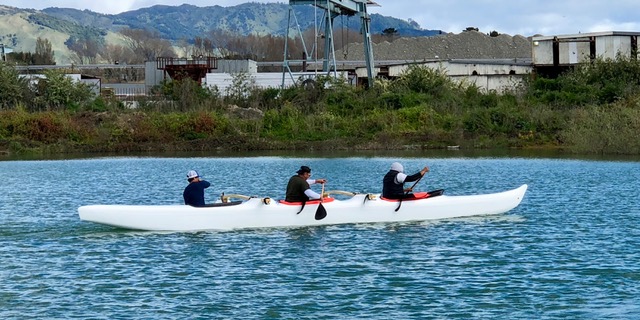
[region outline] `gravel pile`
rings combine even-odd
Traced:
[[[374,60],[378,61],[389,60],[398,60],[417,61],[437,59],[499,59],[532,58],[532,47],[531,40],[520,35],[512,36],[504,34],[494,37],[475,31],[466,31],[458,34],[446,34],[428,37],[422,37],[400,38],[392,42],[384,42],[373,45]],[[352,43],[345,49],[336,51],[336,60],[358,61],[364,59],[364,49],[362,43]]]

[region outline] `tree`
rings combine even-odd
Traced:
[[[37,81],[36,90],[37,97],[34,104],[41,110],[62,110],[69,108],[88,102],[93,96],[90,87],[83,83],[76,82],[66,74],[57,70],[44,70],[45,77]]]
[[[141,29],[124,29],[119,32],[125,36],[125,43],[134,54],[132,63],[142,63],[146,61],[154,61],[159,57],[175,57],[176,55],[171,44],[168,40],[161,39],[159,33]]]
[[[19,76],[19,75],[15,68],[11,67],[0,61],[0,110],[12,108],[25,100],[28,90],[28,83],[26,79]]]
[[[387,28],[382,31],[383,35],[391,36],[396,35],[397,35],[398,31],[397,29],[393,28]]]
[[[73,42],[67,46],[74,54],[76,56],[71,58],[78,64],[93,64],[97,62],[97,58],[100,52],[104,50],[104,46],[94,39],[87,38],[71,41]]]
[[[382,31],[382,35],[383,41],[387,41],[391,42],[391,41],[395,40],[398,35],[398,30],[394,28],[387,28]]]
[[[35,53],[33,57],[33,64],[38,65],[55,65],[56,63],[55,61],[51,43],[48,39],[44,39],[37,37],[36,44]]]
[[[214,49],[218,56],[222,58],[227,58],[233,56],[234,52],[232,48],[230,48],[232,43],[235,39],[240,37],[226,30],[221,30],[213,30],[209,32],[209,40],[211,41],[211,45]]]
[[[489,34],[490,37],[497,37],[501,34],[500,33],[494,30],[495,31],[491,31]]]
[[[193,56],[215,56],[215,49],[212,41],[208,38],[197,37],[194,39],[194,43],[192,53]]]
[[[103,59],[113,64],[129,64],[133,63],[133,59],[134,54],[130,48],[121,45],[107,44],[104,48],[103,52],[100,55]]]
[[[180,39],[177,45],[179,52],[177,52],[178,56],[190,57],[194,55],[193,50],[194,52],[194,47],[187,38],[183,38],[181,39]]]

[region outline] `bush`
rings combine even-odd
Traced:
[[[44,72],[45,78],[39,79],[35,87],[35,92],[36,96],[33,102],[30,104],[33,111],[78,109],[82,106],[92,101],[93,94],[88,86],[80,82],[76,82],[62,72],[55,70],[48,70]]]
[[[417,65],[413,65],[408,68],[398,79],[393,82],[392,86],[392,90],[396,90],[402,92],[407,90],[419,93],[424,93],[435,97],[439,97],[443,96],[451,90],[455,86],[451,79],[447,76],[443,70],[429,68]]]
[[[197,82],[189,78],[185,78],[180,80],[166,81],[162,82],[154,91],[159,91],[162,95],[175,103],[156,104],[145,102],[144,107],[148,109],[160,106],[168,107],[170,109],[165,111],[181,111],[185,112],[212,109],[205,106],[211,106],[210,101],[216,102],[219,98],[217,90],[212,90],[205,88]],[[217,102],[211,105],[217,106]]]
[[[563,107],[582,107],[593,103],[608,104],[630,97],[640,91],[640,61],[633,59],[619,56],[615,59],[597,59],[592,63],[580,64],[573,69],[561,75],[556,79],[548,79],[539,77],[531,81],[528,86],[528,97],[542,103]]]
[[[29,91],[28,87],[28,83],[25,78],[21,78],[15,69],[0,61],[0,109],[10,109],[14,108],[19,104],[24,103]]]

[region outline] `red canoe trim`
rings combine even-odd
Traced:
[[[402,199],[403,202],[407,201],[411,201],[425,199],[429,197],[429,193],[427,192],[416,192],[418,193],[414,193],[414,196],[416,197],[412,198]],[[380,199],[385,201],[392,202],[397,202],[401,199],[390,199],[382,197],[380,197]]]

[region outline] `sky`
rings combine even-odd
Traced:
[[[500,33],[528,36],[537,35],[555,35],[605,31],[640,31],[640,0],[465,0],[373,0],[381,6],[368,8],[369,12],[417,22],[423,29],[438,30],[457,33],[468,27],[477,27],[482,32],[488,33],[494,30]],[[51,7],[84,9],[107,14],[114,14],[155,5],[179,5],[186,3],[200,7],[217,5],[226,7],[248,2],[271,2],[288,3],[288,1],[228,0],[119,0],[100,1],[80,0],[0,0],[0,4],[14,7],[40,9]]]

